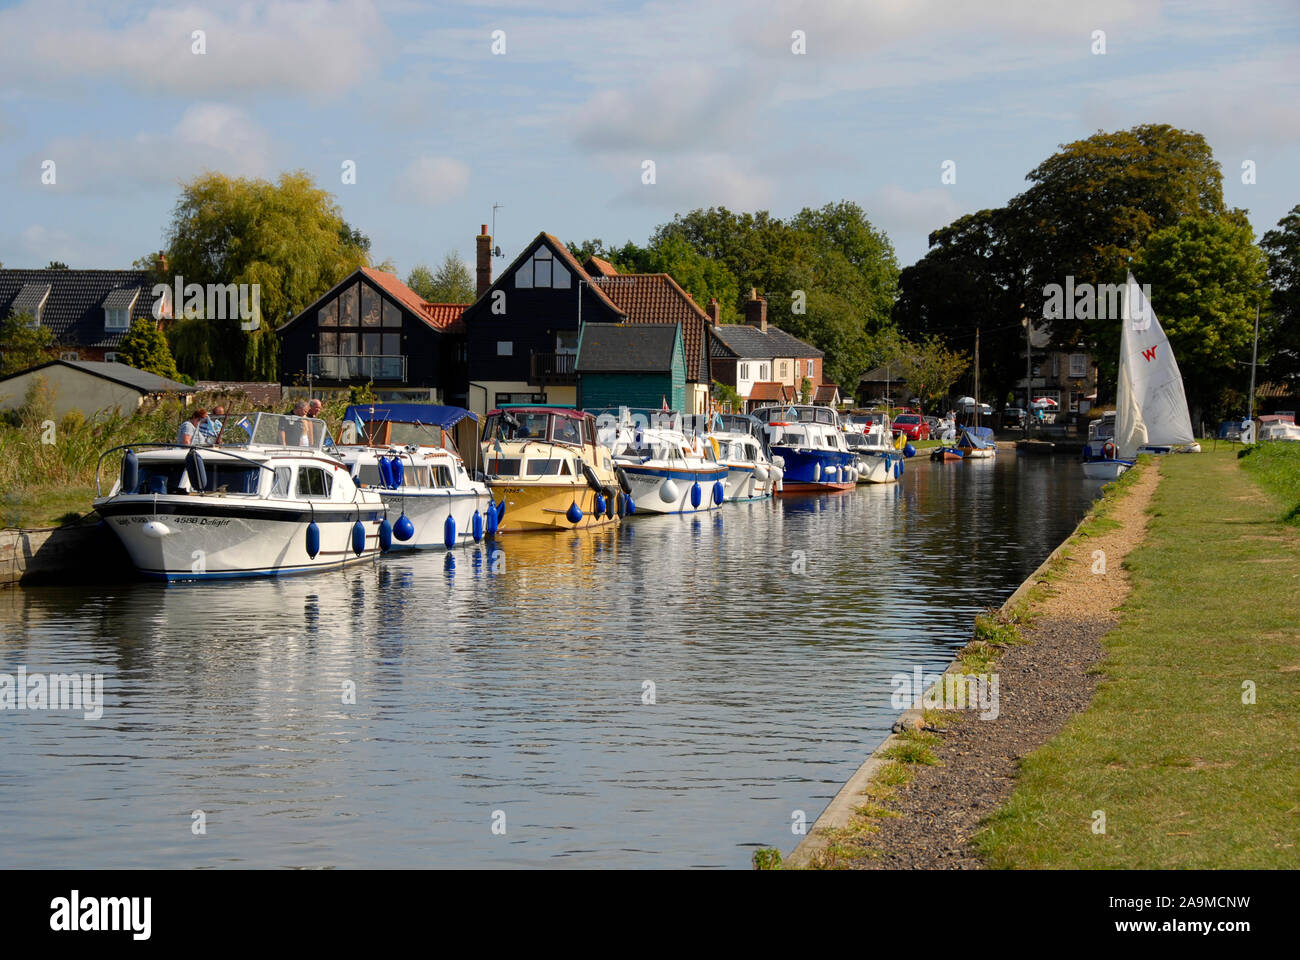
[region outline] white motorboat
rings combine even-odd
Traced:
[[[173,581],[285,575],[330,569],[373,559],[392,535],[380,493],[360,488],[340,461],[325,451],[326,431],[323,420],[261,413],[233,422],[228,418],[217,445],[141,444],[113,448],[100,456],[96,485],[106,455],[124,449],[120,472],[108,496],[97,495],[93,506],[124,545],[138,571],[147,578]]]
[[[683,432],[681,416],[678,412],[621,407],[616,411],[596,411],[600,441],[612,451],[614,463],[626,476],[636,513],[694,513],[715,509],[728,499],[728,466],[719,460],[713,445],[698,433]]]
[[[857,481],[856,456],[848,449],[838,412],[827,406],[797,404],[786,407],[774,406],[758,408],[753,415],[762,422],[771,452],[782,459],[784,474],[781,493],[785,494],[841,492],[853,489]]]
[[[844,439],[850,451],[854,456],[858,483],[886,484],[896,482],[904,472],[904,455],[897,447],[892,434],[892,425],[887,414],[882,412],[863,415],[850,415],[846,421]]]
[[[732,501],[767,499],[782,488],[783,466],[771,457],[766,447],[761,421],[746,414],[714,413],[709,419],[708,439],[713,443],[718,460],[727,467],[727,498]]]
[[[387,505],[392,529],[392,550],[450,548],[460,544],[478,541],[497,532],[498,516],[486,483],[472,479],[453,439],[457,428],[468,428],[468,448],[478,453],[477,417],[464,408],[425,404],[372,404],[349,406],[345,412],[340,445],[334,451],[365,490],[377,490]]]
[[[1300,426],[1295,423],[1293,419],[1286,415],[1266,415],[1258,418],[1260,423],[1257,433],[1257,440],[1262,441],[1286,441],[1295,442],[1300,441]]]

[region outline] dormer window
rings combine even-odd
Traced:
[[[571,285],[570,272],[554,256],[548,247],[540,246],[515,272],[515,285],[517,289],[542,288],[569,289]]]
[[[31,317],[31,327],[38,328],[41,324],[44,308],[48,300],[51,289],[51,284],[24,284],[15,298],[10,308],[10,314],[16,316],[25,314]]]
[[[124,331],[129,329],[131,313],[142,288],[134,288],[119,288],[111,291],[105,298],[102,304],[105,317],[105,331]]]

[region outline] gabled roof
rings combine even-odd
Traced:
[[[591,256],[583,265],[584,271],[589,275],[593,277],[600,276],[614,276],[618,275],[618,270],[608,261],[599,257]]]
[[[234,396],[242,395],[244,400],[251,404],[266,406],[281,403],[282,387],[278,382],[237,382],[201,380],[196,382],[193,390],[197,393],[205,393],[224,394]]]
[[[105,331],[104,302],[115,291],[124,290],[136,293],[128,320],[151,319],[155,298],[152,292],[154,280],[148,270],[52,270],[0,269],[0,319],[14,313],[31,312],[31,298],[49,287],[41,317],[41,325],[51,330],[59,345],[112,348],[119,345],[126,333],[126,329]]]
[[[324,303],[336,296],[351,283],[363,278],[378,289],[384,295],[404,307],[429,326],[441,332],[456,332],[463,329],[461,316],[469,304],[428,303],[394,274],[368,267],[363,267],[355,270],[332,287],[306,308],[277,328],[277,332],[281,332],[305,316],[314,316]]]
[[[136,389],[142,393],[166,393],[191,394],[196,392],[196,387],[161,377],[155,374],[132,367],[126,364],[113,362],[54,360],[35,366],[0,379],[2,381],[56,365],[70,367],[103,379]]]
[[[123,287],[115,288],[106,295],[102,303],[103,309],[113,309],[130,310],[142,291],[141,286]]]
[[[598,302],[616,316],[621,317],[626,316],[595,283],[590,283],[592,279],[565,245],[555,236],[543,231],[530,241],[483,293],[467,310],[471,317],[476,316],[483,303],[508,280],[538,246],[545,244],[558,259],[574,274],[573,285],[578,288],[580,297],[584,284]]]
[[[608,372],[670,372],[680,339],[680,327],[676,324],[629,323],[624,324],[586,323],[583,328],[576,368],[577,373]]]
[[[887,370],[885,366],[880,366],[869,371],[861,375],[860,382],[889,382],[902,384],[906,382],[905,377],[898,373]]]
[[[9,307],[12,315],[28,314],[35,318],[46,301],[51,290],[51,285],[47,283],[24,283]]]
[[[813,393],[811,403],[819,405],[833,405],[838,401],[839,397],[838,386],[833,383],[824,383],[817,386]]]
[[[706,331],[710,322],[707,315],[672,277],[665,273],[648,274],[620,274],[591,277],[593,287],[602,290],[621,312],[625,312],[629,323],[657,323],[680,324],[683,338],[687,380],[703,383],[710,380],[704,355]]]
[[[760,381],[753,384],[749,395],[746,399],[751,402],[761,402],[768,401],[777,402],[792,401],[794,397],[794,391],[792,387],[778,381]]]

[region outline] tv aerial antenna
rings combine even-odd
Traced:
[[[503,208],[504,204],[494,202],[492,206],[492,234],[494,241],[496,237],[495,222],[497,210]],[[493,256],[499,258],[504,257],[499,244],[496,244],[493,251]]]

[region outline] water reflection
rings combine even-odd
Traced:
[[[5,762],[0,767],[0,866],[336,866],[519,865],[744,867],[755,844],[792,848],[791,811],[814,817],[893,722],[889,676],[900,670],[938,670],[968,635],[972,612],[1003,599],[1072,528],[1093,494],[1076,464],[1008,457],[982,464],[911,463],[900,484],[842,494],[736,504],[702,517],[642,516],[625,525],[556,536],[516,536],[448,553],[404,554],[332,574],[262,582],[0,592],[0,650],[5,670],[99,672],[105,675],[105,715],[96,722],[61,713],[4,712]],[[191,835],[191,812],[207,814],[207,836]],[[506,812],[506,836],[490,832],[495,810]]]

